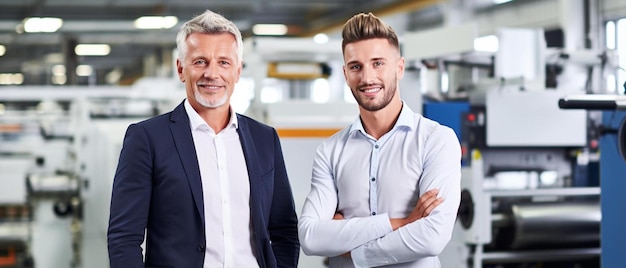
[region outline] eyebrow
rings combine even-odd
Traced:
[[[345,64],[347,66],[360,63],[359,61],[353,60],[348,62]]]
[[[387,61],[387,58],[383,57],[375,57],[377,58],[373,58],[369,61]]]
[[[368,60],[368,62],[381,61],[387,61],[389,60],[385,57],[376,57]],[[346,66],[349,65],[361,63],[359,62],[361,61],[353,60],[351,61],[350,61],[345,64]]]

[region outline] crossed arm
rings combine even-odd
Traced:
[[[412,211],[407,217],[403,218],[390,218],[390,223],[394,232],[397,229],[424,217],[428,216],[432,211],[436,207],[443,202],[443,198],[437,198],[438,190],[433,188],[432,190],[428,191],[420,197],[417,204]],[[344,216],[337,211],[333,217],[333,220],[345,220]],[[347,252],[341,255],[345,257],[350,257],[350,252]]]
[[[351,256],[355,265],[367,267],[414,261],[419,259],[438,255],[443,249],[451,237],[460,198],[454,195],[446,195],[446,201],[436,197],[439,190],[431,190],[421,196],[417,204],[407,218],[391,218],[385,213],[372,216],[343,219],[343,215],[336,213],[337,197],[335,190],[319,190],[328,187],[334,187],[331,180],[330,185],[312,186],[311,193],[305,202],[299,224],[299,235],[302,248],[305,254],[330,257],[341,256]],[[461,193],[458,187],[444,187],[448,191]]]
[[[338,196],[330,165],[325,153],[319,151],[315,161],[310,193],[305,201],[299,223],[299,235],[303,251],[308,255],[314,255],[330,257],[340,256],[349,252],[355,265],[369,267],[415,261],[420,259],[439,255],[451,237],[460,200],[460,145],[448,141],[456,138],[450,129],[449,133],[441,133],[441,140],[434,142],[432,148],[428,148],[419,185],[420,192],[424,193],[411,212],[406,218],[390,218],[389,214],[381,213],[373,216],[357,217],[341,220],[342,215],[337,215]],[[443,196],[446,200],[439,199],[435,196]]]

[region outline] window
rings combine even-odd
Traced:
[[[606,32],[606,43],[607,49],[614,50],[618,56],[618,68],[612,73],[608,74],[606,78],[607,86],[607,91],[610,93],[618,92],[624,94],[626,89],[624,87],[626,80],[626,56],[626,18],[625,18],[614,21],[608,21],[605,26]]]

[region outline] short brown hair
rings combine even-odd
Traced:
[[[342,42],[342,51],[344,51],[347,44],[369,39],[380,38],[387,39],[390,44],[400,51],[398,37],[393,29],[379,18],[370,12],[366,14],[362,13],[356,14],[345,23],[343,27],[342,34],[343,41]]]

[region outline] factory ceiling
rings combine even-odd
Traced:
[[[73,67],[80,65],[88,65],[92,67],[95,74],[90,83],[106,84],[106,76],[115,71],[121,76],[120,83],[128,82],[147,74],[146,67],[170,61],[176,32],[183,22],[207,9],[217,12],[234,21],[242,31],[244,38],[253,36],[252,27],[256,24],[285,24],[288,28],[286,36],[312,36],[317,33],[335,31],[353,14],[364,11],[371,11],[380,16],[385,14],[417,12],[429,9],[442,1],[438,0],[17,0],[0,0],[0,46],[4,46],[5,53],[0,58],[0,73],[21,73],[24,77],[24,85],[42,85],[50,84],[54,66],[61,65]],[[63,19],[62,25],[57,31],[50,33],[29,33],[24,31],[25,19],[35,17],[54,17]],[[173,27],[166,29],[139,30],[134,27],[134,21],[141,16],[174,16],[179,20]],[[72,51],[77,44],[108,44],[111,52],[106,56],[77,56]],[[65,84],[86,84],[87,78],[69,79]],[[474,0],[480,2],[486,0]]]

